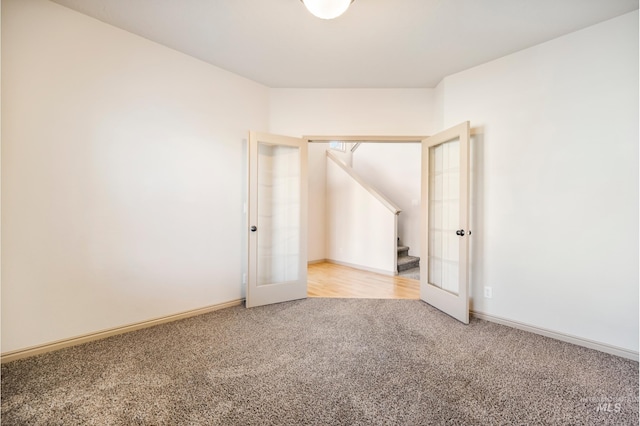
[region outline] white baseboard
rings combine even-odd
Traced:
[[[477,318],[533,333],[541,335],[569,343],[585,347],[636,361],[640,360],[638,352],[578,337],[538,327],[499,317],[479,312],[471,311],[471,315]]]
[[[308,261],[308,265],[318,264],[320,263],[324,263],[328,261],[325,259],[318,259],[316,260],[312,260]]]
[[[56,341],[23,349],[7,352],[0,355],[2,364],[12,361],[85,343],[133,331],[158,325],[199,315],[230,307],[237,306],[243,303],[244,299],[239,299],[228,302],[209,306],[149,320],[128,325],[104,330],[75,337]]]
[[[325,259],[325,262],[349,267],[355,269],[376,273],[389,276],[394,276],[397,274],[393,271],[387,271],[363,266],[335,260],[329,259]]]
[[[57,341],[1,354],[1,363],[5,363],[20,359],[77,345],[125,333],[203,314],[230,307],[237,306],[244,302],[244,298],[232,301],[201,308],[120,327],[113,328]],[[471,315],[477,318],[552,338],[636,361],[640,360],[638,352],[562,333],[475,311],[471,311]],[[375,270],[332,260],[326,260],[327,262],[389,275],[384,271]]]

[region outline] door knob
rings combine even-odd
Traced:
[[[251,226],[250,228],[251,232],[255,232],[257,231],[257,227],[255,226]]]
[[[465,231],[463,230],[457,230],[456,233],[456,235],[460,236],[464,236],[465,235]]]

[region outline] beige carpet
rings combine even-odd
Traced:
[[[638,425],[638,363],[477,319],[465,326],[418,300],[310,299],[247,310],[236,307],[2,365],[1,425],[472,425],[595,424]]]

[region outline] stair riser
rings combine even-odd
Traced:
[[[405,264],[399,265],[398,266],[398,272],[406,271],[406,270],[418,267],[420,262],[421,261],[417,260],[415,261],[409,262]]]

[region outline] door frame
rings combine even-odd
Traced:
[[[361,142],[384,143],[392,143],[396,142],[411,143],[421,143],[422,140],[430,137],[425,135],[417,136],[373,136],[351,135],[347,136],[343,135],[339,136],[333,135],[334,136],[320,135],[305,135],[301,138],[309,143],[322,143],[339,141],[340,142]]]
[[[373,136],[351,135],[347,136],[343,135],[305,135],[301,138],[309,143],[326,143],[334,141],[364,143],[392,143],[396,142],[405,143],[418,143],[422,145],[423,141],[429,139],[431,136]],[[463,295],[466,299],[466,311],[454,315],[447,313],[464,323],[468,324],[470,312],[470,302],[469,297],[471,293],[469,275],[468,273],[462,283],[464,287]],[[470,151],[471,147],[470,143],[473,133],[469,121],[464,122],[441,131],[432,136],[445,137],[450,134],[455,133],[463,126],[466,126],[468,139],[467,143]],[[423,199],[426,192],[423,187],[423,182],[422,173],[424,173],[424,152],[421,158],[421,210],[425,216],[429,212],[424,212],[426,201]],[[420,299],[424,301],[424,291],[422,281],[427,271],[428,263],[420,262],[420,274],[421,278],[420,293],[421,291]],[[471,207],[470,200],[470,182],[468,182],[467,189],[467,193],[463,195],[468,198],[468,214],[463,228],[470,229],[471,225],[470,220],[470,211]],[[420,253],[428,253],[428,242],[421,228],[420,247]],[[464,257],[467,264],[467,268],[471,268],[468,262],[470,261],[468,250],[467,249]],[[469,181],[471,177],[469,166],[470,157],[467,157],[466,162]],[[466,245],[470,244],[467,240]]]

